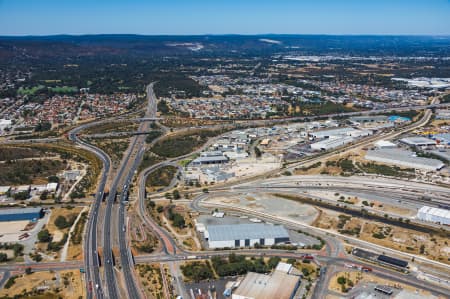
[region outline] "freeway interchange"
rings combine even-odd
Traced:
[[[150,131],[150,123],[158,120],[156,113],[157,106],[153,88],[154,82],[146,87],[147,101],[145,116],[141,118],[138,130],[133,137],[116,174],[111,167],[111,161],[107,154],[98,148],[82,140],[79,136],[83,130],[100,122],[82,125],[69,132],[68,138],[82,148],[95,154],[103,162],[103,170],[99,179],[98,190],[91,208],[85,232],[84,245],[84,266],[86,271],[85,278],[88,298],[146,298],[142,292],[134,270],[135,263],[164,262],[170,263],[185,260],[194,255],[198,258],[208,258],[212,256],[229,254],[231,251],[213,251],[191,252],[182,248],[177,241],[165,228],[160,226],[146,211],[146,197],[145,184],[147,176],[156,169],[169,165],[179,167],[178,162],[194,153],[167,160],[151,166],[141,172],[137,179],[137,211],[143,222],[156,236],[162,244],[162,252],[150,255],[133,256],[129,245],[127,225],[127,204],[131,185],[145,151],[145,132]],[[315,188],[344,191],[357,189],[369,192],[384,192],[388,189],[395,196],[412,201],[418,200],[418,196],[423,194],[448,203],[450,192],[447,188],[400,181],[388,181],[362,178],[358,181],[341,178],[305,177],[297,182],[291,178],[273,178],[269,176],[281,172],[277,170],[260,176],[254,177],[235,183],[212,187],[209,194],[205,194],[198,190],[195,199],[189,202],[191,208],[199,212],[209,213],[213,208],[218,207],[206,202],[207,198],[218,192],[222,194],[233,194],[258,190],[258,192],[289,192],[296,193],[300,189],[310,190]],[[254,249],[240,250],[239,254],[250,256],[276,256],[290,258],[299,258],[306,253],[313,254],[326,270],[315,286],[312,298],[325,298],[330,277],[349,262],[360,264],[367,263],[345,253],[343,240],[348,244],[364,248],[374,248],[383,252],[391,252],[404,257],[409,255],[338,234],[331,234],[324,230],[298,223],[266,213],[261,213],[237,207],[225,207],[238,213],[249,214],[296,229],[300,228],[324,239],[326,245],[323,251],[305,251],[299,250],[294,252],[266,249]],[[449,292],[446,288],[425,282],[412,274],[405,275],[383,267],[370,264],[378,276],[424,289],[439,295],[445,295]],[[432,114],[429,108],[420,120],[400,130],[381,137],[392,138],[404,132],[412,130],[426,124]],[[339,149],[317,157],[308,158],[286,166],[286,170],[299,166],[326,158],[343,151]],[[344,150],[364,146],[378,140],[381,136],[372,136],[348,147]],[[447,265],[415,256],[417,260],[449,269]],[[66,265],[59,263],[41,267],[44,269],[52,269]],[[177,279],[179,295],[186,295],[181,282]],[[119,250],[119,256],[113,256],[113,249],[116,245]],[[98,250],[101,246],[103,255],[101,261]],[[261,121],[254,121],[248,125],[259,125]],[[121,261],[119,272],[115,260]],[[211,142],[197,150],[198,153]],[[108,187],[108,178],[112,179]],[[13,267],[4,271],[17,269]],[[105,198],[107,203],[101,204]],[[71,265],[79,267],[79,263]],[[321,185],[316,184],[320,179]],[[403,198],[410,195],[409,199]]]

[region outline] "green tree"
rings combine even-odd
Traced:
[[[46,190],[42,192],[40,196],[40,200],[46,200],[48,197],[49,192]]]
[[[341,276],[337,278],[337,283],[341,285],[345,285],[347,281],[345,277]]]
[[[271,268],[275,268],[281,260],[281,258],[277,257],[271,257],[268,261],[268,266]]]
[[[42,243],[49,242],[51,241],[51,236],[48,230],[46,229],[44,229],[39,232],[37,237],[38,237],[39,242],[44,242]]]
[[[47,122],[39,122],[35,127],[35,131],[38,132],[48,131],[50,130],[52,126],[51,123]]]
[[[254,148],[255,154],[255,156],[258,158],[262,156],[262,154],[261,150],[257,147]]]
[[[310,273],[308,269],[306,268],[302,268],[302,273],[305,277],[309,276]]]
[[[0,253],[0,262],[6,262],[8,259],[8,257],[6,253]]]
[[[150,200],[149,202],[148,200],[148,206],[152,209],[154,209],[156,205],[155,202]]]
[[[181,196],[178,190],[176,188],[172,193],[173,199],[174,199],[176,200],[181,198]]]
[[[183,228],[185,225],[185,221],[184,217],[177,213],[176,212],[173,216],[173,220],[172,221],[174,226],[176,227]]]
[[[50,176],[47,178],[49,183],[59,183],[59,177],[54,175],[52,176]]]
[[[13,196],[14,200],[25,200],[29,198],[29,192],[27,191],[21,191],[23,192],[15,193]]]
[[[70,225],[66,218],[64,216],[60,215],[55,219],[54,223],[57,228],[62,229],[69,227]]]

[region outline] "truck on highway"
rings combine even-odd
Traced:
[[[108,188],[104,190],[102,198],[102,201],[105,201],[109,194],[109,189]]]

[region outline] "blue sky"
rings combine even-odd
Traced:
[[[450,0],[271,0],[127,0],[0,0],[0,35],[33,35],[122,33],[145,34],[254,34],[275,33],[298,34],[381,34],[450,35]]]

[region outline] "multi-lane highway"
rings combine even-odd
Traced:
[[[101,150],[85,142],[78,138],[79,132],[85,129],[93,124],[81,126],[69,132],[68,138],[83,148],[97,155],[97,157],[103,162],[103,168],[93,205],[90,211],[86,229],[86,233],[84,243],[84,248],[86,279],[88,293],[88,298],[93,298],[94,294],[96,298],[103,298],[102,283],[100,275],[100,267],[97,250],[97,229],[98,213],[104,194],[106,182],[110,169],[111,161],[107,154]]]
[[[101,203],[104,196],[105,187],[110,168],[111,162],[108,156],[101,150],[85,142],[78,138],[78,134],[89,127],[98,125],[98,122],[83,125],[74,129],[69,132],[68,138],[83,148],[92,152],[98,156],[103,162],[103,170],[94,204],[91,210],[89,220],[87,224],[87,232],[84,249],[85,256],[86,278],[88,285],[88,297],[105,298],[120,298],[120,292],[116,278],[114,267],[114,258],[112,252],[113,241],[111,237],[114,231],[111,227],[114,203],[119,189],[121,190],[120,199],[118,224],[120,256],[121,263],[128,295],[127,298],[140,298],[133,277],[133,263],[128,249],[126,235],[124,230],[125,224],[125,210],[124,201],[128,200],[128,189],[133,175],[142,157],[145,140],[145,135],[140,135],[133,137],[129,148],[119,170],[114,179],[110,187],[110,191],[107,197],[102,229],[103,237],[103,261],[105,278],[103,286],[99,268],[100,266],[97,249],[98,244],[97,239],[97,227],[98,215]],[[148,105],[145,117],[152,118],[156,117],[156,99],[153,92],[153,83],[147,86]],[[139,131],[144,131],[149,129],[149,122],[140,122]],[[134,159],[131,160],[132,155]]]
[[[126,288],[127,298],[140,298],[141,296],[139,289],[136,284],[134,273],[134,264],[131,253],[130,248],[128,244],[126,232],[126,208],[125,204],[128,200],[128,193],[132,179],[143,157],[145,146],[145,135],[138,135],[133,137],[127,156],[122,163],[121,172],[117,177],[118,180],[122,180],[123,187],[121,193],[121,199],[119,205],[118,238],[119,242],[120,261],[122,268]],[[145,118],[150,120],[156,117],[157,104],[153,89],[154,82],[146,87],[148,105],[145,114]],[[141,122],[138,131],[142,132],[150,130],[150,122]],[[133,156],[132,161],[129,157]]]

